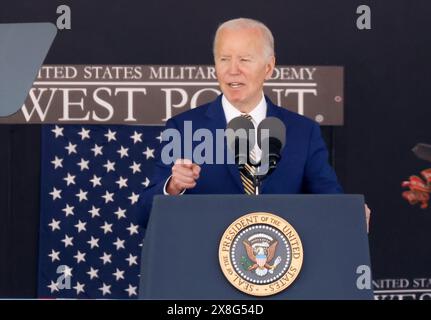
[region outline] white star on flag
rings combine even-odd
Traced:
[[[94,269],[91,267],[90,266],[90,271],[87,272],[88,275],[89,273],[90,279],[97,278],[98,278],[98,271],[99,271],[98,269]]]
[[[82,284],[78,281],[76,285],[72,288],[76,290],[76,294],[78,295],[82,292],[83,293],[85,293],[84,286],[85,288],[85,284]]]
[[[101,186],[102,185],[101,182],[101,177],[97,177],[96,175],[93,175],[93,179],[88,180],[91,182],[92,182],[93,186],[93,188],[97,186]]]
[[[53,186],[53,191],[48,194],[51,194],[53,198],[52,200],[61,199],[61,194],[62,190],[61,189],[57,189],[54,187]]]
[[[108,263],[112,263],[111,258],[112,255],[110,254],[106,254],[108,253],[104,252],[102,257],[99,258],[104,261],[103,262],[104,265]]]
[[[73,246],[73,237],[70,237],[66,234],[64,239],[60,241],[64,242],[64,246],[66,247],[71,246]]]
[[[107,161],[105,165],[103,165],[106,169],[108,174],[111,171],[115,171],[115,162],[112,162],[108,160]]]
[[[126,210],[124,209],[120,209],[122,208],[118,207],[117,211],[114,212],[114,213],[117,217],[118,221],[119,220],[122,218],[126,218],[126,214],[125,216]]]
[[[130,197],[127,198],[131,200],[131,204],[133,205],[134,204],[138,201],[139,197],[139,194],[135,194],[133,191],[132,194]]]
[[[70,267],[66,265],[65,267],[64,265],[63,275],[66,277],[72,277],[72,272],[73,268],[70,268]]]
[[[130,226],[127,228],[125,229],[129,230],[130,236],[134,234],[138,234],[139,233],[138,230],[138,225],[134,225],[133,223],[130,223]]]
[[[90,134],[89,136],[90,130],[86,130],[85,128],[81,128],[83,129],[78,133],[81,137],[81,140],[90,139]]]
[[[77,149],[76,151],[77,146],[76,144],[72,144],[70,141],[67,147],[64,148],[68,150],[68,154],[71,155],[73,153],[77,153]]]
[[[52,253],[47,256],[51,257],[51,261],[53,262],[57,260],[60,261],[59,255],[60,253],[60,251],[56,251],[52,249],[51,252]]]
[[[108,234],[106,233],[112,232],[112,225],[114,224],[109,224],[105,221],[104,225],[100,227],[100,228],[104,230],[104,234]]]
[[[60,220],[56,220],[53,218],[51,223],[49,224],[47,224],[51,227],[51,231],[55,231],[56,229],[61,230],[60,227],[61,220],[60,222]]]
[[[57,283],[51,280],[51,284],[46,287],[50,288],[51,292],[52,293],[56,291],[59,291]]]
[[[135,145],[138,142],[142,142],[141,135],[142,137],[142,133],[137,133],[135,130],[134,133],[131,137],[130,135],[131,140],[132,138]]]
[[[63,133],[63,128],[58,126],[57,124],[55,127],[55,129],[50,130],[55,133],[55,138],[58,138],[60,136],[64,136]]]
[[[63,159],[59,158],[56,156],[55,155],[55,159],[50,162],[54,165],[55,170],[56,169],[59,167],[63,167],[62,163]]]
[[[84,200],[88,200],[87,197],[87,193],[89,193],[85,191],[81,189],[80,189],[78,194],[76,194],[76,198],[77,197],[79,198],[79,202],[82,202]]]
[[[128,293],[129,297],[134,296],[138,295],[137,294],[137,286],[133,286],[130,284],[129,284],[127,289],[123,289]]]
[[[82,222],[81,220],[78,220],[78,224],[75,224],[75,226],[77,229],[78,233],[80,233],[82,231],[86,231],[86,222]]]
[[[131,265],[135,264],[137,265],[138,263],[137,264],[137,259],[138,257],[131,254],[130,253],[128,258],[125,258],[127,259],[125,260],[129,262],[129,266],[133,266]]]
[[[69,204],[66,204],[66,207],[61,210],[65,212],[65,216],[67,217],[69,215],[74,215],[73,209],[74,211],[74,206],[69,206]]]
[[[143,153],[146,157],[147,160],[151,158],[154,158],[155,157],[154,154],[155,149],[151,149],[148,147],[146,147],[146,151],[143,152]]]
[[[93,238],[95,237],[91,236],[91,240],[87,241],[87,243],[89,243],[92,250],[95,247],[99,247],[98,243],[99,239],[97,238]]]
[[[162,136],[162,132],[159,133],[161,134],[157,137],[155,138],[160,141],[158,142],[161,143],[162,143],[163,140]]]
[[[101,197],[105,199],[105,203],[112,202],[115,200],[113,199],[114,193],[109,193],[106,189],[105,195],[104,195]]]
[[[128,148],[124,148],[122,145],[121,148],[116,152],[120,154],[120,158],[127,157],[128,157]]]
[[[104,135],[107,137],[109,143],[112,140],[116,141],[116,132],[114,131],[112,131],[109,129],[107,134]]]
[[[144,182],[142,182],[142,185],[144,185],[144,187],[148,187],[150,183],[150,179],[149,181],[148,177],[146,177]]]
[[[74,255],[74,257],[77,261],[78,265],[80,262],[84,262],[86,261],[85,258],[86,253],[82,253],[78,250],[76,255]]]
[[[98,289],[101,290],[104,297],[107,294],[111,294],[110,287],[111,289],[111,285],[108,285],[104,283],[103,282],[103,286]]]
[[[64,177],[63,180],[65,180],[67,184],[68,187],[71,184],[76,184],[75,181],[76,176],[72,175],[69,173],[67,173],[67,177]]]
[[[91,217],[93,218],[97,216],[100,216],[100,212],[99,214],[100,208],[97,208],[93,205],[91,210],[87,211],[90,213],[91,213]]]
[[[82,158],[80,159],[82,160],[78,163],[76,164],[80,167],[80,171],[83,171],[85,169],[89,170],[88,163],[89,165],[89,161]]]
[[[94,157],[97,157],[99,155],[103,155],[102,149],[104,148],[102,146],[98,146],[96,143],[92,149],[91,149],[94,153]]]
[[[133,165],[132,165],[128,168],[131,168],[133,170],[133,174],[135,174],[137,172],[141,172],[140,168],[141,164],[139,164],[134,161],[133,160]]]
[[[115,276],[117,282],[118,281],[121,279],[124,279],[124,271],[122,271],[117,268],[116,267],[116,272],[112,274]]]
[[[119,187],[120,189],[124,187],[127,187],[127,180],[129,179],[125,178],[124,178],[120,176],[119,178],[120,179],[115,182],[119,185]]]
[[[122,240],[117,237],[117,240],[113,243],[116,247],[116,250],[123,249],[125,248],[124,245],[125,240]]]

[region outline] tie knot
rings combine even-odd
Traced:
[[[253,120],[252,116],[246,113],[242,113],[244,114],[241,114],[241,116],[251,121],[253,121]]]

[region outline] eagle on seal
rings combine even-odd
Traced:
[[[267,274],[268,270],[273,270],[278,264],[271,265],[269,264],[275,256],[276,248],[278,244],[278,241],[274,241],[270,244],[268,248],[262,246],[258,246],[254,249],[248,241],[243,241],[244,246],[248,257],[254,264],[248,268],[249,272],[255,270],[256,274],[260,276],[263,276]]]

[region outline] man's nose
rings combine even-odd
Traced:
[[[233,59],[232,59],[229,66],[229,73],[233,75],[236,75],[240,73],[239,65],[237,60]]]

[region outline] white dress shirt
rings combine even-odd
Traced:
[[[260,101],[256,107],[252,111],[247,114],[252,117],[252,121],[256,129],[262,120],[263,121],[265,119],[267,111],[267,103],[262,92],[262,97]],[[229,123],[232,119],[242,115],[243,113],[241,112],[235,107],[226,99],[224,95],[222,97],[222,105],[227,123]],[[261,150],[256,143],[254,149],[255,157],[258,162],[261,158]],[[255,141],[257,141],[257,130],[255,130]]]

